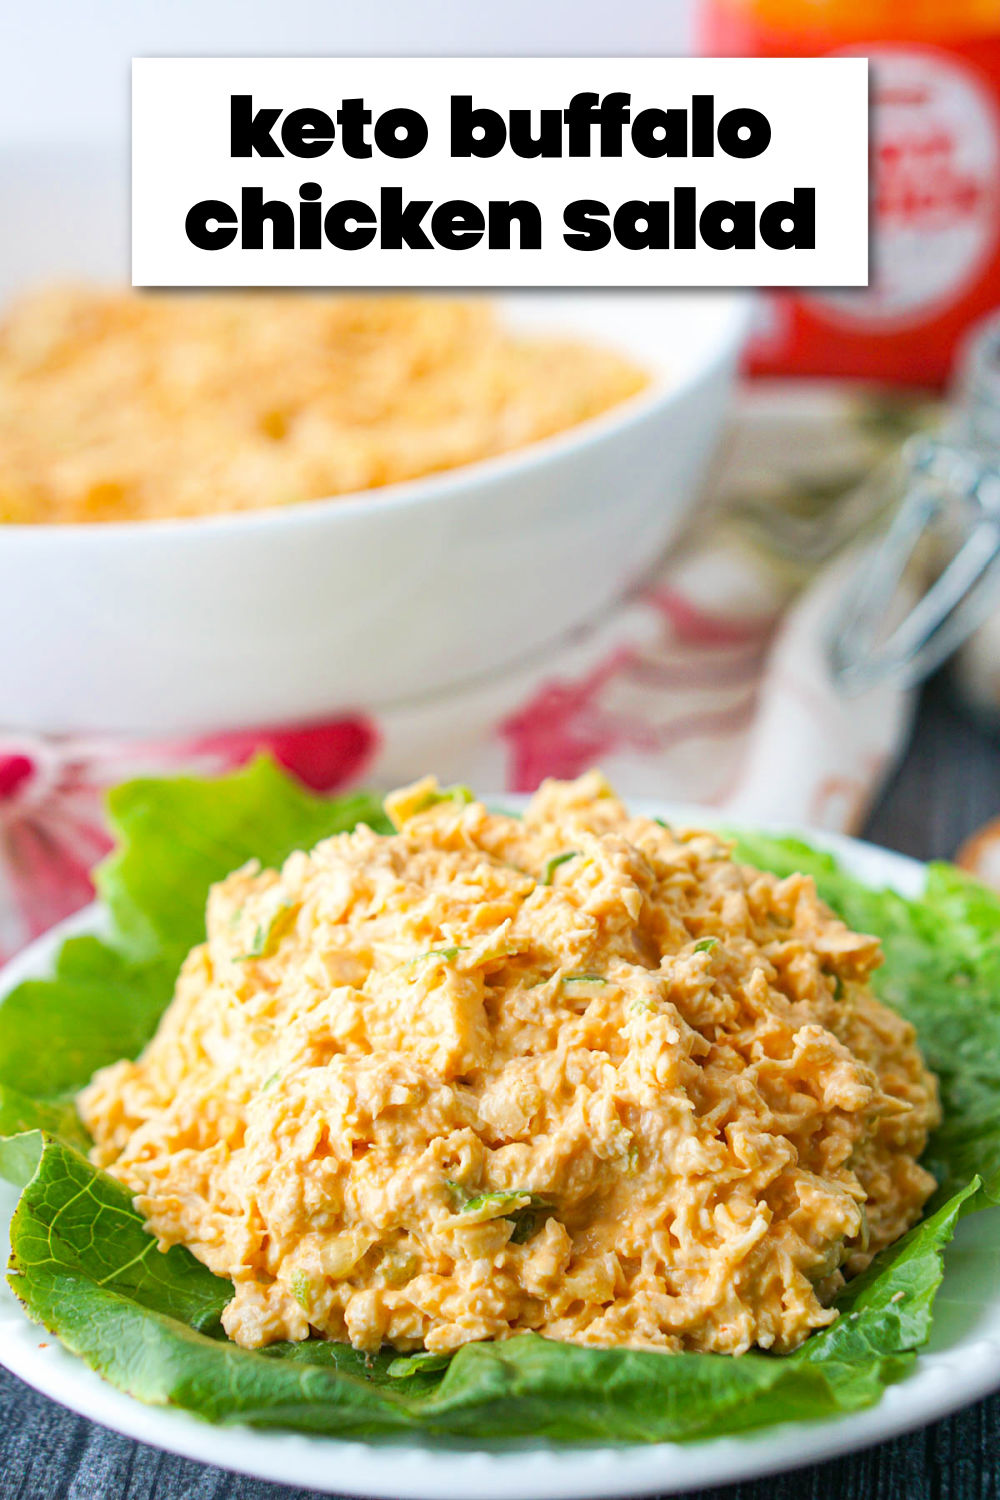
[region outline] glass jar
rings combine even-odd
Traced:
[[[894,492],[893,519],[885,535],[861,564],[831,627],[830,656],[834,673],[845,691],[860,691],[890,675],[909,683],[918,681],[984,629],[987,642],[1000,632],[994,621],[1000,606],[1000,313],[987,320],[975,332],[961,358],[946,414],[934,435],[911,437],[879,479]],[[912,609],[898,619],[900,584],[915,558],[921,559],[929,584]]]

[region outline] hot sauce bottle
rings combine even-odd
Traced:
[[[761,326],[751,348],[751,369],[757,373],[843,376],[932,385],[942,384],[951,369],[953,350],[967,327],[1000,305],[1000,4],[995,0],[704,0],[700,13],[700,48],[706,55],[769,56],[864,55],[871,60],[872,144],[872,279],[867,289],[812,289],[778,292],[768,297]]]

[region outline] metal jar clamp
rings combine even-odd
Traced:
[[[830,625],[829,656],[835,678],[846,692],[859,692],[890,676],[907,684],[916,683],[944,661],[1000,604],[1000,318],[999,314],[980,327],[962,363],[949,413],[936,436],[910,438],[885,481],[901,487],[902,497],[888,530],[861,564]],[[912,609],[897,621],[894,612],[904,574],[923,539],[933,537],[938,551],[947,550],[950,557]]]

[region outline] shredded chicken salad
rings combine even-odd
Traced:
[[[205,942],[190,953],[158,1031],[139,1058],[102,1069],[78,1099],[97,1163],[126,1186],[161,1248],[180,1243],[234,1287],[222,1320],[230,1339],[249,1347],[319,1335],[372,1351],[383,1345],[439,1352],[528,1330],[579,1344],[740,1353],[754,1346],[787,1352],[837,1316],[830,1303],[841,1284],[918,1220],[935,1181],[917,1160],[939,1115],[935,1080],[923,1063],[911,1024],[874,998],[868,980],[881,959],[878,940],[849,930],[820,900],[809,876],[777,877],[737,863],[724,839],[630,815],[596,772],[571,783],[546,782],[519,819],[427,779],[386,799],[396,832],[382,835],[363,824],[265,870],[253,861],[212,888]]]
[[[574,426],[626,400],[648,384],[649,376],[618,352],[572,337],[526,334],[509,326],[485,298],[400,295],[164,294],[85,286],[47,288],[21,297],[0,315],[0,522],[41,523],[128,521],[258,509],[372,489],[503,454]]]

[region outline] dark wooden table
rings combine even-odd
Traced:
[[[308,1493],[240,1477],[159,1452],[98,1427],[62,1409],[0,1370],[0,1496],[14,1500],[142,1500],[278,1500]],[[776,1477],[703,1494],[742,1500],[974,1500],[1000,1498],[1000,1394],[920,1432],[851,1457]],[[991,816],[1000,815],[1000,739],[977,731],[955,710],[944,682],[935,681],[924,694],[911,751],[881,798],[866,833],[872,840],[920,858],[949,857],[967,834]]]

